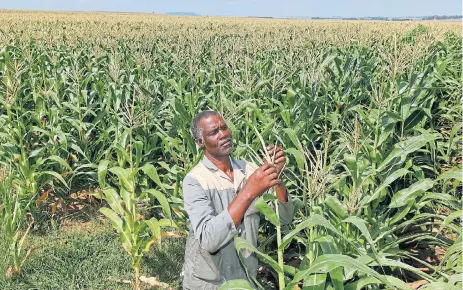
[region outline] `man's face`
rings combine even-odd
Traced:
[[[222,156],[228,156],[231,152],[233,148],[232,137],[231,131],[221,116],[217,115],[213,115],[201,119],[199,124],[202,129],[203,143],[197,142],[201,146],[213,156],[221,157]]]

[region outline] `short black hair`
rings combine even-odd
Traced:
[[[220,112],[210,110],[206,110],[199,113],[194,117],[191,123],[190,129],[193,137],[195,141],[198,140],[203,140],[202,131],[202,129],[199,124],[202,118],[206,118],[212,116],[221,116]]]

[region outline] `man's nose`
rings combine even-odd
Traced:
[[[219,138],[222,139],[225,137],[228,137],[229,135],[229,131],[228,129],[226,130],[222,130],[218,131],[220,132]]]

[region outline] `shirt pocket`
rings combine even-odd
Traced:
[[[214,254],[209,253],[208,251],[201,248],[197,242],[197,250],[195,251],[194,268],[194,276],[200,279],[210,281],[221,281],[222,279],[221,274],[220,276],[221,256],[220,251]]]

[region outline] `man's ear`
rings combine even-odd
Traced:
[[[198,139],[197,138],[196,143],[200,148],[204,148],[204,144],[202,139]]]

